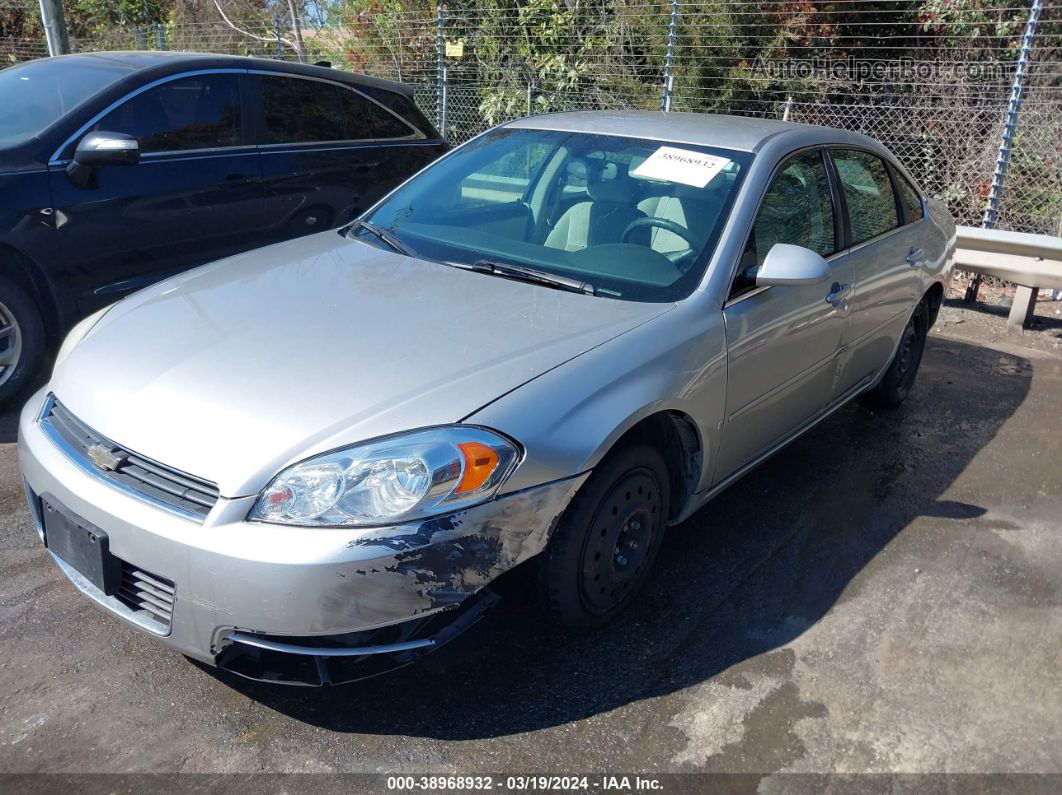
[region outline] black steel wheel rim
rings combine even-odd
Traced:
[[[623,475],[606,494],[594,515],[593,522],[588,530],[581,563],[580,596],[588,610],[600,613],[609,612],[624,602],[634,591],[647,570],[662,521],[660,487],[651,470],[639,468]]]

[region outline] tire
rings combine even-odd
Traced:
[[[929,312],[925,301],[919,303],[904,329],[894,357],[878,385],[866,393],[862,398],[865,404],[875,408],[887,409],[899,406],[907,397],[913,384],[922,359],[929,327]]]
[[[0,405],[6,405],[19,396],[27,385],[38,374],[45,350],[45,330],[37,305],[22,289],[5,279],[0,278]]]
[[[573,631],[588,631],[609,623],[628,606],[645,582],[656,556],[666,528],[669,506],[669,475],[663,456],[654,447],[636,443],[610,453],[594,471],[566,509],[538,563],[538,591],[545,610],[551,619]]]

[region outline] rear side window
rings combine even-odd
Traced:
[[[347,138],[352,140],[382,138],[404,138],[414,134],[414,130],[386,110],[370,100],[351,90],[340,89],[343,109],[347,132]]]
[[[416,106],[412,100],[395,92],[373,86],[364,85],[358,87],[362,93],[370,97],[400,117],[414,129],[406,131],[403,135],[407,135],[416,132],[427,137],[436,137],[431,125]]]
[[[142,152],[153,152],[223,147],[241,144],[240,100],[236,75],[230,74],[208,74],[174,80],[152,88],[130,99],[101,119],[92,129],[127,134],[137,138]]]
[[[857,150],[834,150],[832,154],[846,201],[854,245],[875,237],[899,226],[896,200],[889,175],[883,160],[875,155]]]
[[[771,182],[758,213],[742,259],[742,272],[750,267],[761,265],[770,249],[777,243],[797,245],[813,250],[823,256],[828,256],[836,251],[833,201],[821,151],[814,151],[794,157],[783,165]]]
[[[338,89],[334,84],[310,79],[265,76],[260,79],[266,143],[306,143],[344,140],[346,136],[343,110]]]
[[[912,223],[923,218],[924,213],[920,196],[916,190],[903,176],[893,169],[895,180],[898,187],[901,203],[904,209],[905,219],[906,223]]]

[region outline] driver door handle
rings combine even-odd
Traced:
[[[829,293],[824,300],[835,308],[839,308],[850,293],[852,289],[850,284],[846,283],[843,284],[834,282]]]

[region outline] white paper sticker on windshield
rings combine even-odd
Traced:
[[[632,176],[669,181],[700,188],[704,187],[731,161],[726,158],[684,149],[662,146],[631,172]]]

